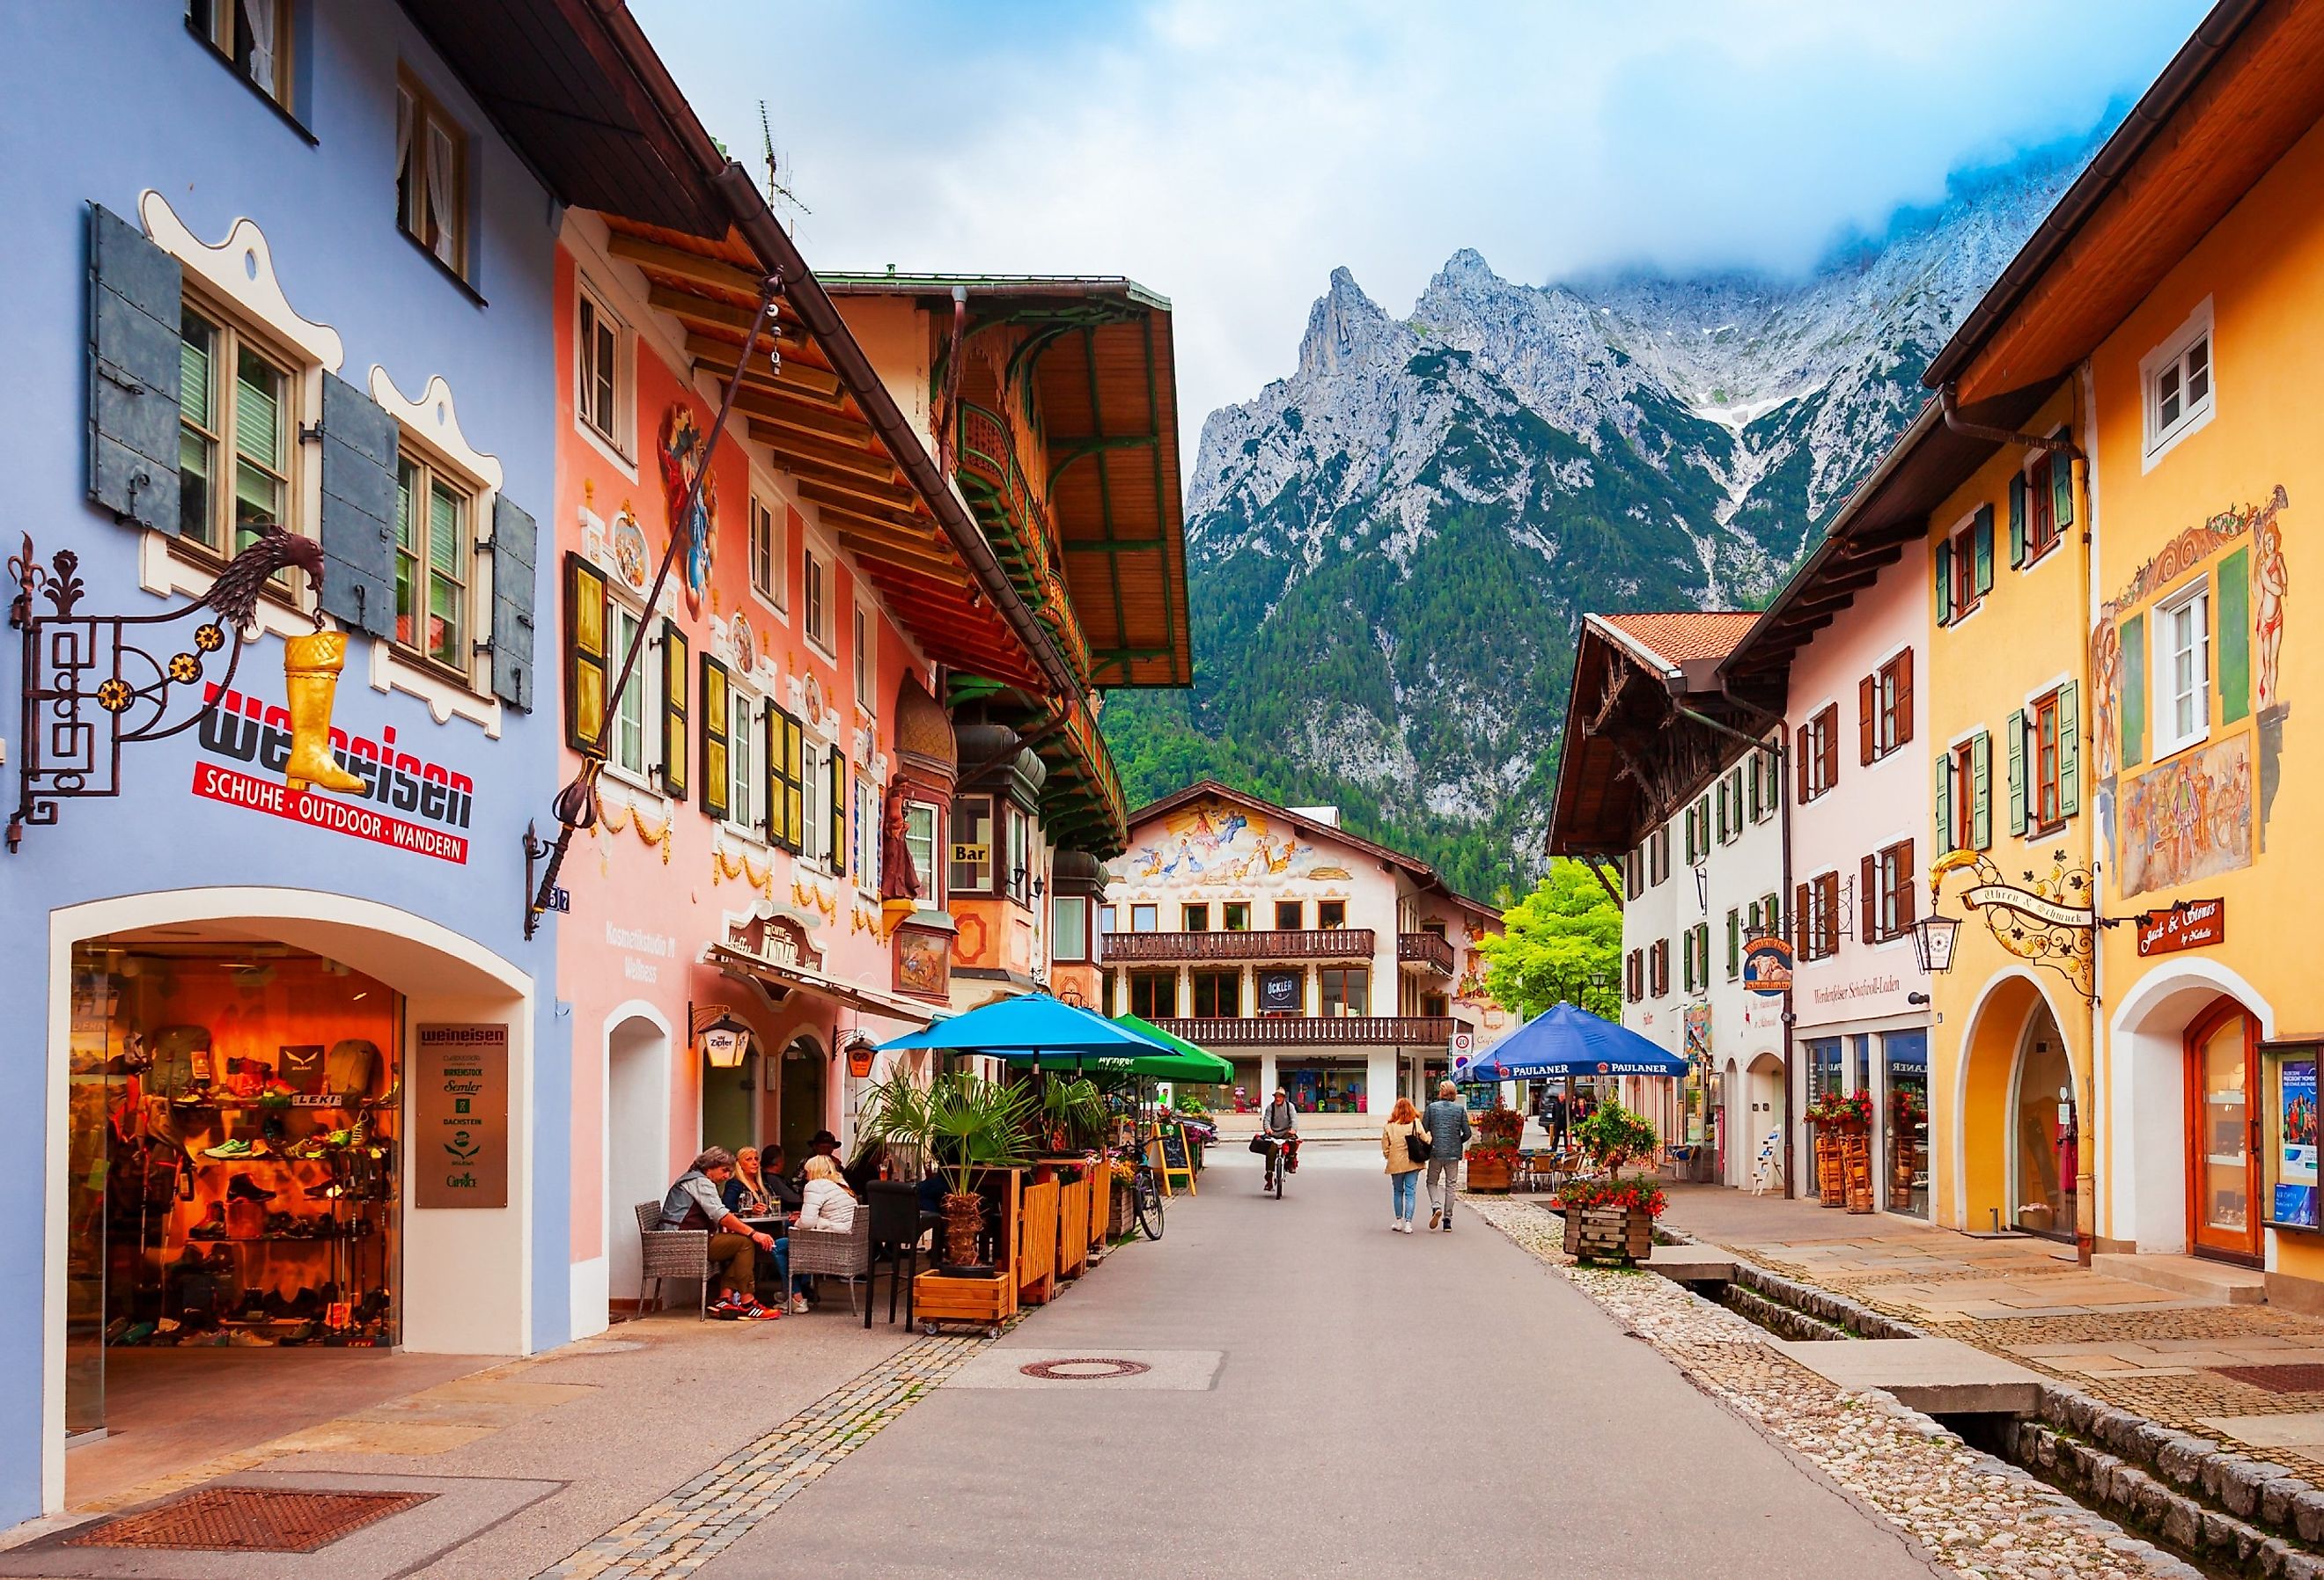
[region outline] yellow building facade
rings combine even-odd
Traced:
[[[1934,851],[1951,852],[1941,893],[1948,901],[1998,886],[2015,888],[2063,907],[2087,907],[2095,819],[2084,746],[2089,691],[2080,614],[2089,569],[2080,471],[2067,451],[2005,444],[1929,513],[1929,556],[1935,614],[1928,675]],[[2093,1039],[2091,955],[2088,933],[2035,925],[2022,910],[1989,903],[1972,909],[1957,934],[1952,970],[1932,977],[1931,1108],[1932,1214],[1936,1222],[1976,1233],[2014,1228],[2069,1239],[2091,1231],[2094,1155],[2088,1142]],[[2050,396],[2026,428],[2068,442],[2082,424],[2078,392],[2068,385]]]

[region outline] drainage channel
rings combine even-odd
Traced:
[[[1815,1351],[1792,1358],[1846,1387],[1883,1387],[1979,1451],[2024,1471],[2082,1507],[2115,1522],[2217,1580],[2324,1580],[2324,1490],[2282,1467],[2224,1449],[2209,1439],[2175,1430],[2035,1373],[1710,1247],[1679,1243],[1644,1262],[1783,1340],[1812,1342]],[[1921,1387],[1879,1381],[1883,1352],[1903,1357],[1941,1380]],[[1887,1352],[1881,1341],[1920,1341]],[[2006,1408],[1948,1408],[2003,1403]],[[1825,1343],[1848,1347],[1823,1354]]]

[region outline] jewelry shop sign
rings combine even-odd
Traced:
[[[420,1208],[504,1208],[509,1203],[509,1123],[508,1027],[504,1024],[420,1024],[417,1029],[414,1147],[416,1206]]]

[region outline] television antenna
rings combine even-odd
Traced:
[[[788,155],[779,152],[773,141],[766,101],[760,100],[759,110],[762,137],[762,158],[766,192],[769,203],[781,218],[785,208],[795,210],[800,215],[810,215],[812,211],[791,188],[796,177],[793,162]]]

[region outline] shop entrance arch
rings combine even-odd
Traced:
[[[604,1207],[608,1293],[612,1300],[635,1300],[639,1290],[641,1251],[633,1207],[639,1203],[660,1198],[674,1175],[670,1163],[671,1032],[656,1012],[639,1004],[618,1011],[605,1035],[606,1061],[604,1145],[605,1197]]]
[[[2217,960],[2184,954],[2159,962],[2119,994],[2109,1028],[2110,1070],[2107,1091],[2114,1147],[2106,1167],[2111,1185],[2101,1234],[2115,1243],[2148,1253],[2181,1253],[2205,1248],[2205,1237],[2195,1233],[2197,1217],[2217,1215],[2221,1203],[2203,1201],[2201,1184],[2210,1170],[2205,1120],[2228,1121],[2229,1102],[2210,1103],[2201,1080],[2204,1054],[2214,1041],[2224,1061],[2232,1039],[2203,1034],[2225,1030],[2223,1012],[2232,1007],[2251,1021],[2250,1035],[2264,1046],[2275,1036],[2273,1009],[2251,984]],[[2265,1218],[2269,1187],[2264,1180],[2255,1180],[2246,1218]],[[2255,1116],[2266,1121],[2270,1105],[2262,1091]],[[2247,1084],[2240,1089],[2248,1099],[2256,1090]],[[2218,1022],[2198,1031],[2208,1017]]]
[[[803,1035],[794,1038],[784,1049],[780,1061],[779,1132],[788,1169],[800,1168],[810,1153],[809,1141],[817,1131],[827,1128],[826,1104],[829,1058],[815,1039]]]
[[[2047,1237],[2071,1240],[2078,1222],[2077,1177],[2080,1171],[2080,1129],[2070,1061],[2058,1023],[2046,1001],[2041,1001],[2029,1018],[2019,1044],[2011,1088],[2008,1152],[2012,1219],[2017,1228]]]
[[[1956,1128],[1948,1152],[1952,1163],[1953,1225],[1974,1232],[2015,1229],[2070,1239],[2076,1234],[2080,1204],[2074,1195],[2085,1130],[2070,1054],[2050,998],[2031,973],[2012,968],[1990,981],[1967,1020],[1959,1067]]]
[[[51,911],[49,931],[46,1317],[42,1332],[43,1505],[63,1505],[67,1432],[181,1416],[198,1332],[216,1348],[263,1348],[295,1398],[300,1368],[350,1342],[449,1354],[526,1354],[533,1344],[531,1205],[533,984],[530,975],[447,927],[379,902],[301,889],[218,887],[116,897]],[[174,1341],[168,1368],[139,1366],[166,1335]],[[220,1370],[219,1388],[246,1393],[250,1378]],[[140,1390],[164,1370],[178,1398]]]
[[[2190,1249],[2197,1254],[2255,1267],[2261,1265],[2263,1214],[2258,1194],[2260,1113],[2259,1029],[2257,1018],[2236,999],[2222,996],[2189,1025],[2183,1036],[2186,1103],[2186,1177],[2189,1187],[2188,1231]]]

